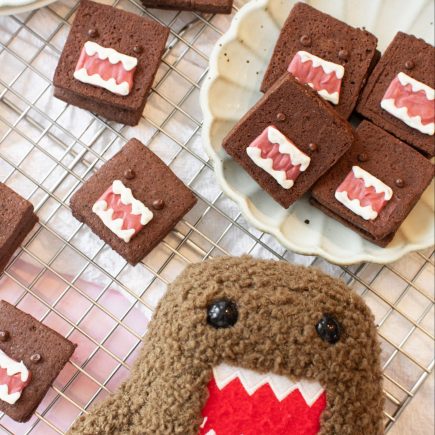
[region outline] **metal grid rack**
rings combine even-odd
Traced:
[[[385,426],[389,430],[433,369],[433,319],[434,307],[433,288],[434,250],[411,254],[395,264],[384,266],[365,263],[350,267],[340,267],[329,264],[321,258],[300,256],[285,250],[271,237],[249,227],[232,202],[223,196],[213,178],[212,168],[201,148],[201,115],[198,105],[198,89],[207,72],[208,54],[216,41],[229,25],[231,17],[145,10],[136,0],[117,0],[112,4],[153,18],[171,27],[170,39],[140,126],[134,129],[105,121],[59,102],[53,109],[51,77],[77,5],[76,0],[63,0],[43,9],[22,15],[0,18],[0,179],[32,201],[41,221],[20,249],[0,279],[0,295],[58,330],[80,344],[79,349],[57,380],[33,419],[25,425],[18,425],[0,413],[0,434],[47,434],[64,433],[75,418],[116,387],[126,377],[156,303],[167,285],[187,264],[220,255],[248,253],[258,256],[314,265],[340,277],[363,296],[374,312],[383,349],[386,401]],[[161,157],[197,194],[199,203],[159,246],[135,269],[123,262],[83,226],[70,217],[68,202],[70,196],[91,173],[114,154],[130,137],[139,135],[140,139]],[[122,303],[113,305],[109,300],[123,295]]]

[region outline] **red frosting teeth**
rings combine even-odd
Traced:
[[[340,93],[342,79],[337,77],[336,71],[326,72],[321,65],[315,67],[312,60],[309,59],[304,61],[299,51],[293,58],[288,68],[289,72],[302,83],[307,84],[309,83],[316,91],[327,91],[329,94]]]
[[[23,382],[21,379],[21,373],[18,373],[11,376],[7,375],[7,369],[0,368],[0,385],[6,385],[8,388],[8,394],[10,395],[17,392],[21,393],[25,388],[25,387],[29,385],[31,378],[30,371],[27,381]]]
[[[250,146],[259,148],[261,151],[261,158],[265,159],[269,158],[273,160],[272,168],[278,171],[280,170],[285,171],[287,180],[296,180],[300,173],[300,164],[296,165],[293,165],[290,155],[280,153],[279,148],[279,144],[271,143],[268,139],[268,133],[267,128]]]
[[[103,60],[99,58],[97,53],[90,57],[86,52],[85,48],[83,46],[79,60],[76,67],[76,71],[85,68],[89,76],[97,74],[104,80],[107,81],[113,78],[118,85],[126,81],[130,90],[133,85],[133,78],[135,69],[126,72],[121,61],[116,64],[111,64],[107,58]]]
[[[246,392],[238,377],[220,390],[213,378],[208,385],[209,398],[202,412],[205,422],[200,430],[200,435],[264,435],[313,435],[318,434],[320,427],[320,417],[326,406],[326,393],[322,394],[310,408],[299,391],[295,390],[280,402],[268,384],[262,386],[251,396]]]
[[[407,109],[409,117],[420,116],[422,125],[427,125],[435,122],[435,106],[433,100],[428,100],[426,94],[422,89],[417,92],[414,92],[411,84],[403,86],[397,75],[390,84],[382,100],[393,99],[396,107],[399,108],[405,107]]]
[[[108,209],[112,209],[113,211],[112,219],[122,219],[123,223],[122,230],[127,230],[134,229],[136,235],[143,227],[141,223],[141,214],[132,214],[132,205],[130,204],[127,205],[122,203],[121,199],[121,195],[113,193],[113,186],[110,186],[106,191],[100,198],[99,201],[106,201]]]
[[[356,178],[353,171],[350,171],[349,173],[341,184],[337,189],[337,192],[346,192],[350,200],[358,199],[361,207],[371,206],[372,209],[379,214],[379,213],[387,203],[384,192],[377,193],[373,186],[366,187],[364,180],[361,178]]]

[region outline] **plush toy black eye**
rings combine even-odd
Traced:
[[[341,334],[341,327],[337,320],[336,320],[334,316],[328,314],[324,314],[320,321],[316,324],[316,330],[321,339],[329,343],[334,344],[340,340]]]
[[[222,299],[214,301],[208,306],[207,311],[207,323],[216,329],[221,328],[228,328],[234,326],[238,319],[238,310],[236,304],[230,300],[226,299]]]

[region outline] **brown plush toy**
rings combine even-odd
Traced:
[[[76,422],[69,434],[236,435],[377,435],[383,433],[383,401],[379,347],[372,315],[362,299],[341,282],[318,271],[280,262],[258,260],[248,257],[222,258],[190,266],[171,286],[159,305],[145,338],[142,352],[133,369],[129,380],[114,394]]]

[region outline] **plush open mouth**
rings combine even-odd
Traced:
[[[268,126],[259,137],[250,144],[246,150],[249,157],[253,160],[255,164],[263,169],[270,175],[285,189],[290,189],[299,175],[308,168],[310,162],[310,158],[296,147],[292,142],[273,126]]]
[[[401,72],[391,82],[381,102],[381,107],[392,115],[401,120],[409,126],[427,135],[434,135],[435,127],[435,120],[434,89],[424,84]]]
[[[22,392],[30,382],[31,378],[31,373],[25,366],[23,362],[19,363],[6,355],[3,351],[0,350],[0,399],[12,405],[16,403],[21,396]]]
[[[330,62],[304,51],[298,51],[295,55],[289,65],[288,70],[297,80],[304,84],[308,84],[312,88],[324,99],[336,105],[339,101],[342,79],[344,75],[344,66]]]
[[[129,189],[119,180],[115,180],[109,188],[104,193],[93,206],[92,210],[103,222],[110,230],[127,243],[153,218],[153,213],[141,202],[134,198],[131,189]]]
[[[376,219],[380,212],[392,197],[393,193],[392,189],[381,181],[363,169],[357,166],[353,166],[352,169],[337,189],[335,193],[335,198],[349,209],[366,220],[371,220]]]
[[[200,435],[256,435],[260,434],[277,435],[291,434],[306,435],[313,435],[318,433],[320,428],[320,417],[326,405],[326,395],[319,383],[303,380],[295,383],[286,377],[273,374],[260,374],[249,370],[221,364],[213,369],[213,377],[208,385],[209,397],[202,413],[204,420],[200,430]]]
[[[92,41],[87,41],[84,45],[74,73],[74,78],[84,83],[103,88],[115,94],[125,96],[129,94],[133,85],[133,77],[138,62],[136,58],[120,53],[113,49],[103,47]]]

